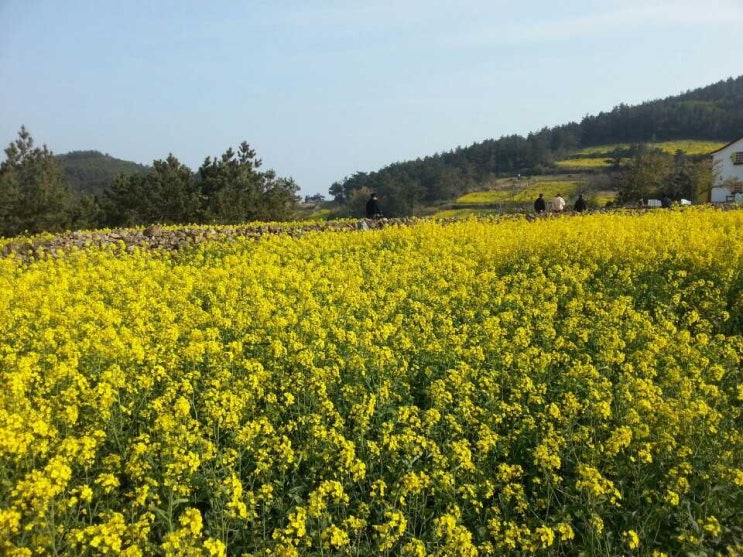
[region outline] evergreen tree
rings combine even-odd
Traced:
[[[207,222],[234,223],[258,220],[266,221],[286,219],[290,216],[298,201],[297,192],[300,190],[292,178],[279,178],[273,170],[259,171],[262,162],[246,142],[242,142],[236,154],[230,147],[220,158],[207,157],[198,172],[203,214]]]
[[[197,222],[201,219],[199,192],[195,178],[191,170],[171,154],[166,159],[154,161],[147,174],[120,175],[103,197],[102,202],[105,224],[109,226],[134,226],[154,223],[169,224],[181,224]]]
[[[147,189],[145,183],[145,177],[141,175],[122,175],[117,177],[109,189],[104,192],[101,201],[104,226],[116,227],[125,226],[134,226],[146,222],[149,217],[148,208],[151,201],[147,196]]]
[[[17,138],[5,149],[6,159],[0,166],[0,234],[4,236],[12,236],[27,232],[32,234],[44,231],[56,232],[63,230],[71,224],[73,200],[54,155],[45,145],[40,148],[34,146],[33,138],[25,127],[21,127]]]
[[[153,169],[147,173],[145,178],[149,195],[152,200],[152,206],[150,210],[151,217],[150,221],[169,224],[184,223],[194,223],[200,220],[200,192],[193,172],[186,166],[180,163],[177,158],[170,154],[165,161],[160,160],[153,162]]]

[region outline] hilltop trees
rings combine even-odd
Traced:
[[[500,176],[530,175],[556,172],[554,162],[582,147],[616,143],[640,143],[676,139],[707,139],[728,141],[739,136],[743,127],[743,75],[682,94],[633,106],[621,104],[610,111],[584,117],[581,121],[539,130],[526,136],[513,135],[487,140],[440,154],[393,164],[374,172],[358,173],[332,184],[329,194],[350,212],[354,192],[362,188],[378,191],[387,202],[388,214],[407,214],[416,205],[421,189],[425,190],[424,200],[428,202],[451,200],[464,193],[485,187]],[[669,163],[664,158],[650,155],[666,166],[658,172],[664,176],[649,176],[653,182],[631,186],[628,180],[623,186],[629,201],[645,197],[657,189],[664,188],[681,193],[688,199],[705,200],[706,190],[699,189],[688,192],[689,188],[702,187],[702,176],[709,172],[695,160],[691,162],[692,183],[686,182],[682,172],[676,175],[672,184],[663,184]],[[629,180],[631,172],[644,179],[644,164],[622,175]],[[413,192],[402,191],[409,187],[415,188]]]
[[[7,148],[8,159],[0,169],[0,235],[61,229],[70,226],[127,226],[154,223],[237,223],[249,220],[283,220],[291,217],[296,207],[298,187],[293,179],[278,177],[273,170],[261,170],[261,161],[246,142],[214,158],[207,157],[195,174],[171,155],[150,167],[124,162],[96,152],[78,152],[59,157],[63,172],[56,166],[48,149],[35,148],[28,132],[22,127],[18,139]],[[743,127],[743,76],[679,95],[634,106],[621,104],[610,111],[560,126],[545,128],[524,136],[508,135],[406,162],[396,162],[374,172],[358,172],[332,184],[329,191],[339,208],[334,214],[358,216],[370,190],[379,193],[386,216],[403,216],[422,212],[422,206],[441,205],[471,191],[491,188],[498,178],[559,173],[563,171],[556,163],[582,147],[611,143],[636,144],[671,139],[734,139]],[[660,196],[705,201],[712,183],[712,171],[707,161],[698,158],[634,150],[628,163],[623,152],[614,151],[614,162],[604,175],[618,191],[620,203]],[[96,195],[97,199],[75,195],[76,191]]]
[[[658,141],[680,138],[713,139],[729,139],[738,137],[743,126],[743,76],[731,79],[665,99],[646,102],[636,106],[629,106],[623,103],[608,112],[602,112],[594,116],[586,116],[580,123],[583,145],[624,142]]]
[[[21,127],[17,138],[5,149],[6,159],[0,166],[0,237],[45,231],[56,232],[70,228],[125,227],[153,224],[179,224],[200,223],[233,224],[253,220],[287,220],[291,217],[298,201],[299,188],[293,179],[280,177],[272,170],[260,170],[262,162],[246,142],[242,143],[236,152],[229,148],[219,159],[207,157],[196,174],[171,154],[164,160],[156,160],[148,167],[122,161],[127,171],[121,173],[95,197],[71,190],[62,165],[66,159],[93,157],[99,162],[113,158],[92,152],[73,153],[66,158],[55,157],[46,146],[35,148],[33,139],[25,127]],[[102,178],[106,172],[96,172],[96,178]],[[95,185],[103,187],[99,179]]]
[[[56,156],[68,185],[73,193],[80,193],[100,197],[112,184],[116,178],[123,174],[127,175],[134,174],[145,174],[149,167],[134,162],[117,159],[107,154],[92,150],[85,151],[74,151]]]
[[[273,170],[261,171],[262,161],[256,157],[256,153],[246,142],[242,142],[236,153],[230,148],[218,158],[207,157],[198,172],[198,176],[202,205],[202,217],[205,222],[216,222],[230,224],[250,220],[281,220],[289,217],[298,200],[297,194],[299,188],[292,178],[279,178]]]
[[[200,192],[193,173],[175,157],[171,153],[166,160],[155,160],[147,174],[120,175],[114,182],[110,189],[105,192],[101,202],[104,214],[105,224],[109,226],[134,226],[152,223],[171,224],[196,222],[200,220]]]
[[[102,203],[105,216],[105,224],[109,226],[132,226],[153,223],[173,224],[182,223],[208,223],[231,224],[254,220],[283,220],[289,218],[298,200],[296,194],[299,188],[291,178],[279,178],[273,170],[260,171],[261,161],[247,142],[243,142],[236,153],[230,148],[218,158],[207,157],[198,172],[194,173],[171,154],[166,160],[154,161],[147,174],[121,175],[103,197]]]
[[[69,189],[63,179],[61,171],[52,153],[46,146],[34,147],[33,139],[25,127],[21,127],[17,138],[5,149],[6,159],[0,166],[0,236],[13,236],[24,232],[35,233],[43,231],[60,231],[71,224],[73,199]]]
[[[470,146],[408,162],[392,164],[376,172],[368,173],[359,172],[332,185],[329,190],[330,194],[350,212],[353,207],[348,203],[355,197],[354,193],[362,188],[379,192],[380,196],[386,200],[387,213],[391,216],[411,215],[420,204],[452,199],[481,187],[493,179],[506,175],[524,174],[549,171],[553,165],[555,152],[562,153],[578,144],[577,128],[572,124],[558,128],[552,129],[546,128],[525,138],[516,135],[503,137],[497,140],[489,140]]]

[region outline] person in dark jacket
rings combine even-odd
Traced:
[[[587,206],[586,202],[583,197],[583,194],[579,194],[579,195],[574,205],[574,210],[580,213],[586,210]]]
[[[536,200],[535,199],[534,205],[534,209],[537,214],[545,213],[546,211],[546,203],[545,201],[542,193],[541,192]]]
[[[382,214],[376,193],[372,193],[369,199],[366,204],[366,214],[367,218],[374,219],[381,218]]]

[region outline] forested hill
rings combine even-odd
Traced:
[[[144,174],[149,167],[137,163],[118,159],[96,151],[74,151],[69,153],[56,156],[68,184],[73,191],[82,194],[98,196],[102,194],[104,190],[110,187],[117,176],[124,175]]]
[[[636,143],[680,139],[701,139],[729,141],[743,135],[743,75],[681,94],[632,106],[621,104],[610,111],[584,117],[580,123],[574,122],[534,132],[525,137],[516,135],[487,140],[469,146],[411,161],[395,163],[372,173],[360,172],[333,184],[328,191],[338,201],[354,204],[371,189],[386,197],[386,205],[398,214],[413,214],[418,204],[452,199],[466,192],[478,189],[496,177],[520,174],[544,174],[556,171],[555,162],[582,148],[595,145],[619,143]]]
[[[627,142],[640,142],[685,139],[703,139],[729,141],[743,135],[743,76],[723,81],[679,95],[631,106],[621,104],[609,112],[585,117],[579,125],[581,146]]]

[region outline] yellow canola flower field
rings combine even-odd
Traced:
[[[516,219],[416,225],[355,232],[325,232],[206,243],[177,252],[92,248],[27,263],[9,255],[0,262],[0,555],[257,555],[742,555],[743,544],[743,211],[667,210],[643,214],[607,214],[529,222]]]

